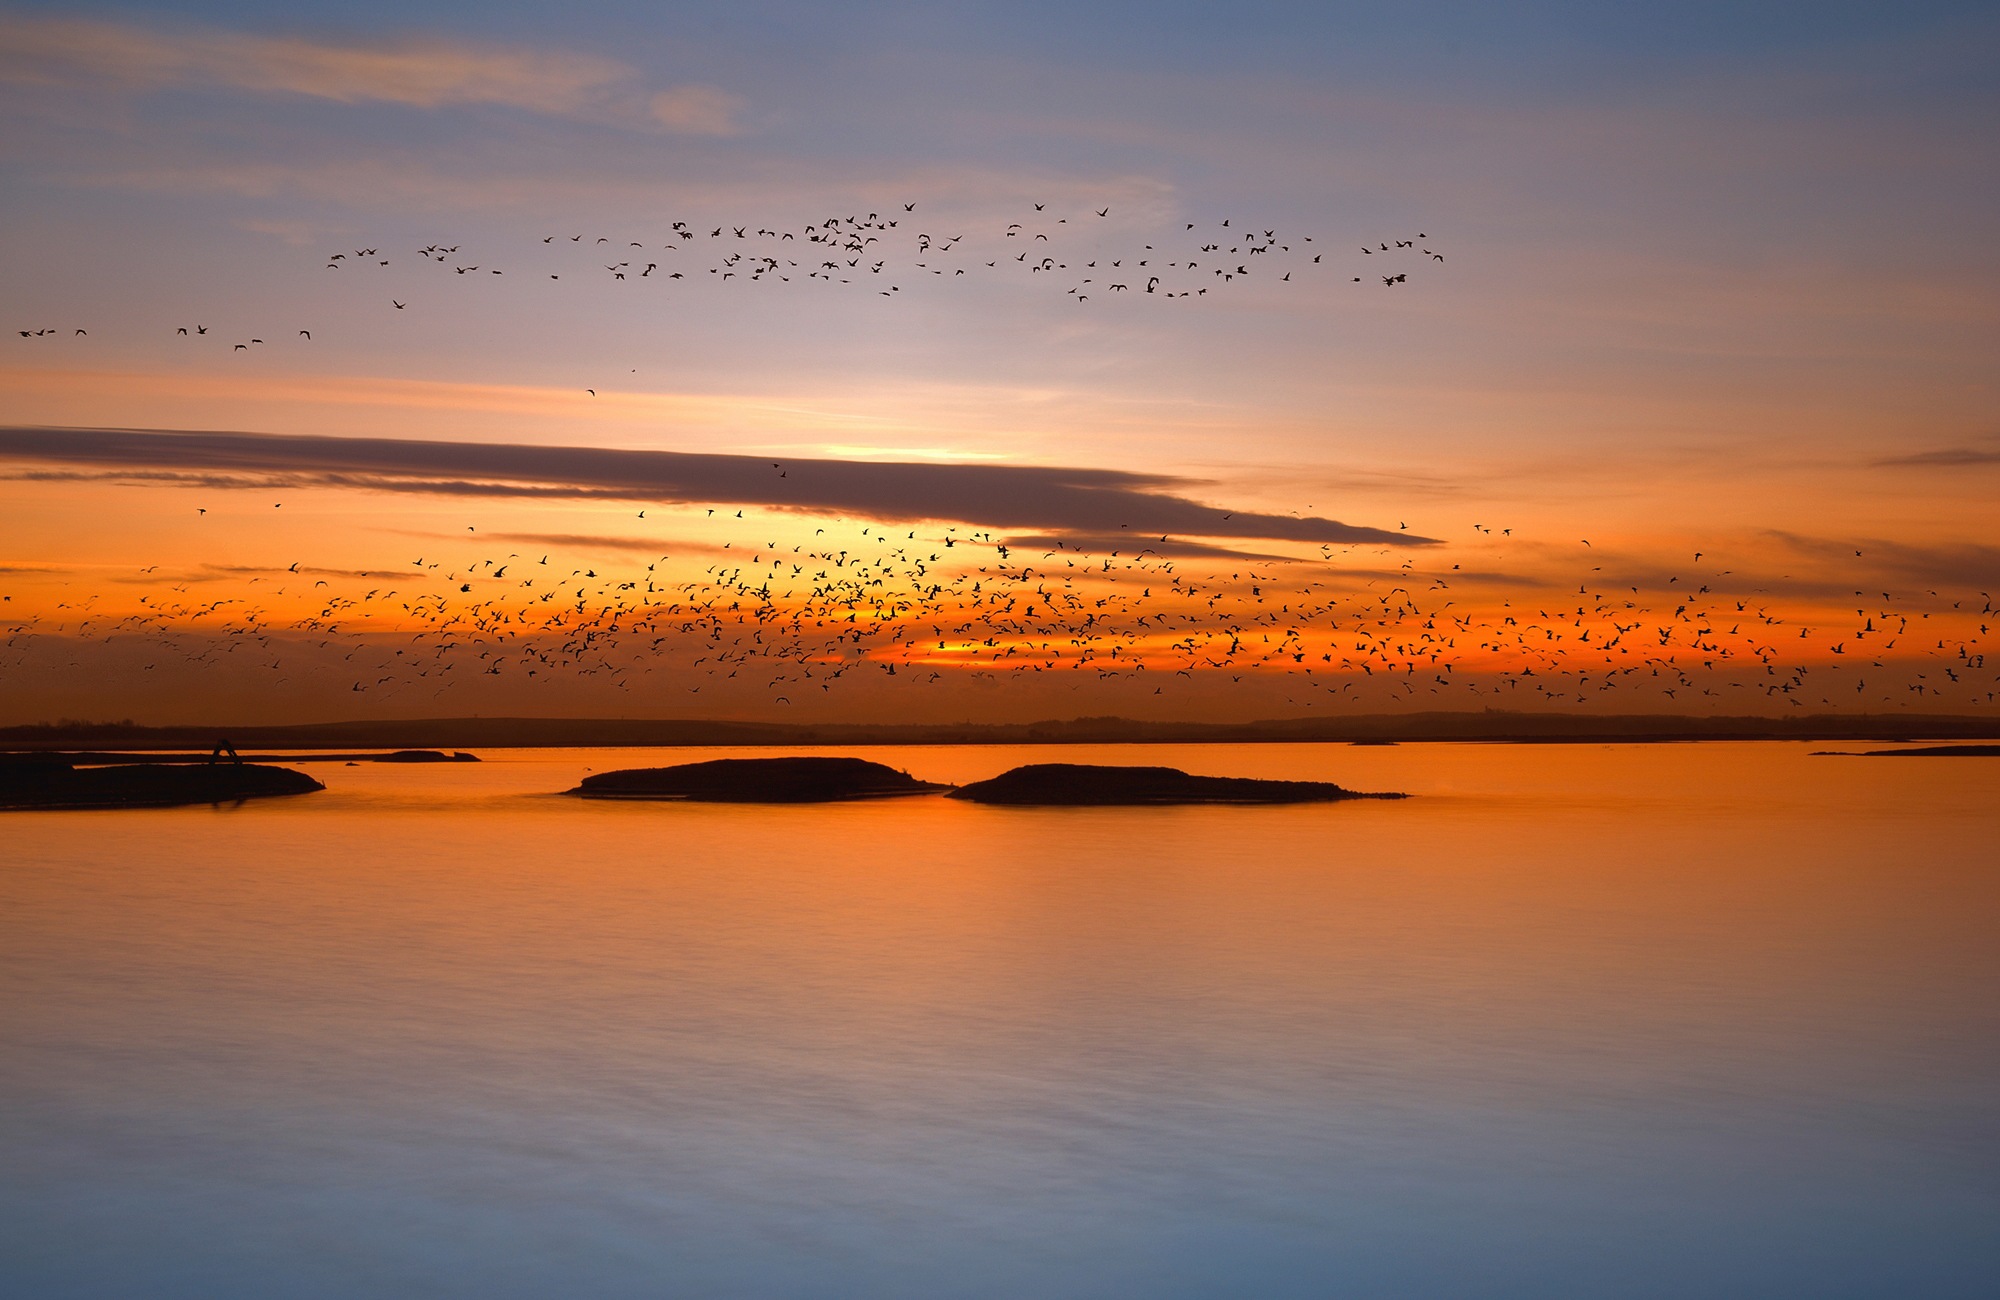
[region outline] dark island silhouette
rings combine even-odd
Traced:
[[[369,756],[341,756],[356,761],[369,761],[381,763],[415,764],[428,763],[463,763],[480,761],[475,755],[458,750],[448,754],[433,750],[409,749]]]
[[[687,801],[754,803],[802,803],[862,800],[934,793],[950,787],[916,780],[905,772],[866,760],[842,757],[784,757],[776,758],[723,759],[661,768],[629,769],[591,775],[567,794],[594,799]]]
[[[233,803],[248,799],[310,793],[325,789],[319,781],[290,769],[237,762],[163,765],[150,763],[79,766],[64,754],[0,755],[0,810],[153,808],[200,804]]]
[[[1290,804],[1362,799],[1401,799],[1403,794],[1356,792],[1325,782],[1199,776],[1169,767],[1133,766],[1101,766],[1054,763],[1021,766],[994,778],[954,789],[948,797],[986,804],[1037,806],[1092,806],[1194,804]]]

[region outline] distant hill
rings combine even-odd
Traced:
[[[866,745],[1457,741],[1552,743],[1778,739],[1824,741],[1964,740],[2000,738],[2000,718],[1914,714],[1868,715],[1817,714],[1783,718],[1652,715],[1607,716],[1489,711],[1419,713],[1222,723],[1154,722],[1105,717],[1012,724],[784,724],[692,719],[451,718],[254,726],[210,725],[153,727],[124,723],[59,723],[0,727],[0,750],[63,749],[202,750],[225,738],[240,750],[342,749],[346,750],[612,746],[629,747]]]

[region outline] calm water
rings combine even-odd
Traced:
[[[1170,763],[1206,773],[1326,778],[1422,795],[1408,802],[1265,809],[1013,810],[924,801],[794,808],[590,804],[548,796],[588,770],[694,760],[732,751],[497,751],[478,767],[316,766],[328,793],[230,810],[8,815],[0,825],[0,1292],[10,1296],[1993,1296],[2000,1266],[2000,761],[1812,759],[1803,745],[1686,746],[1236,746],[854,750],[936,780],[977,779],[1036,758]]]

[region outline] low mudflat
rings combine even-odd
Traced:
[[[472,763],[481,761],[475,754],[456,751],[447,753],[435,750],[403,750],[386,752],[248,753],[232,757],[231,761],[245,764],[363,762],[398,763]],[[121,751],[22,751],[10,754],[0,754],[0,763],[33,758],[38,752],[64,760],[76,767],[144,764],[153,765],[206,765],[219,762],[216,754],[204,751],[181,752]]]
[[[1332,783],[1201,776],[1166,767],[1041,764],[1015,768],[992,779],[954,789],[949,797],[987,804],[1063,806],[1178,804],[1285,804],[1407,797],[1400,794],[1374,794],[1351,791]]]
[[[1965,758],[1988,757],[2000,757],[2000,744],[1966,744],[1920,747],[1847,753],[1832,751],[1819,751],[1825,756],[1900,757],[1960,757]]]
[[[917,780],[905,772],[878,763],[852,758],[824,757],[785,757],[753,759],[724,759],[660,768],[630,769],[591,775],[567,793],[585,798],[750,803],[806,803],[885,798],[932,793],[950,788]]]
[[[0,759],[0,810],[141,808],[236,802],[247,799],[302,794],[323,790],[325,786],[307,775],[281,767],[228,763],[189,765],[135,764],[78,768],[62,756],[38,755]]]

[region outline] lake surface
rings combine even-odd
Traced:
[[[225,809],[7,815],[0,822],[0,1294],[28,1297],[1063,1296],[1993,1296],[2000,1273],[2000,760],[1814,759],[1805,744],[1340,747],[1336,745],[846,749],[934,780],[975,780],[1030,760],[1166,763],[1202,773],[1325,779],[1419,798],[1280,808],[1008,809],[939,800],[801,807],[589,803],[552,796],[589,770],[686,762],[748,750],[491,751],[479,766],[313,765],[327,793]]]

